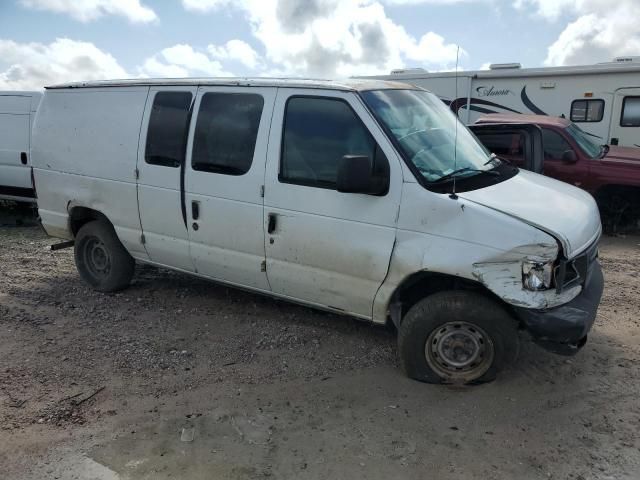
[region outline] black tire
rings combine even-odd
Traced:
[[[112,225],[96,219],[82,226],[76,236],[74,253],[76,266],[81,278],[93,288],[98,291],[105,292],[113,292],[126,288],[130,283],[134,272],[135,262],[119,240]]]
[[[499,304],[480,294],[467,291],[447,291],[436,293],[421,300],[411,307],[403,319],[399,329],[398,342],[401,365],[408,376],[416,380],[429,383],[462,384],[476,384],[492,381],[504,366],[515,361],[518,351],[517,323]]]

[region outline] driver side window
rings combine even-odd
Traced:
[[[284,120],[279,181],[323,188],[335,188],[339,162],[344,155],[366,155],[375,162],[386,162],[374,139],[349,105],[343,100],[334,98],[314,97],[292,97],[287,101]]]
[[[552,130],[543,127],[542,133],[544,148],[544,154],[545,160],[561,160],[564,152],[572,149],[571,145],[558,133]]]

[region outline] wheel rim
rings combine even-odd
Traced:
[[[481,377],[491,366],[495,353],[493,343],[484,330],[475,325],[465,322],[448,322],[435,329],[429,336],[425,345],[425,355],[428,365],[442,377],[454,381],[472,381]]]
[[[98,237],[91,237],[86,240],[84,247],[84,256],[86,267],[94,278],[101,279],[107,277],[110,272],[111,266],[111,260],[109,252],[103,242]]]

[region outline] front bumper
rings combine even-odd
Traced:
[[[516,314],[530,333],[537,344],[554,353],[565,355],[574,355],[586,342],[587,335],[595,320],[604,285],[604,279],[601,268],[596,259],[590,266],[582,291],[575,299],[558,307],[542,310],[537,310],[515,307]]]

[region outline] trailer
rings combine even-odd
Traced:
[[[31,173],[31,163],[29,154],[31,141],[31,133],[35,114],[43,94],[37,91],[0,91],[0,199],[24,202],[35,202],[35,192],[32,184]]]
[[[601,144],[640,147],[640,57],[620,57],[611,62],[584,66],[533,68],[522,68],[518,63],[490,65],[489,70],[432,73],[422,69],[393,70],[390,75],[361,78],[373,78],[406,82],[429,90],[439,96],[466,124],[473,124],[481,115],[493,113],[517,113],[556,116],[569,119]]]

